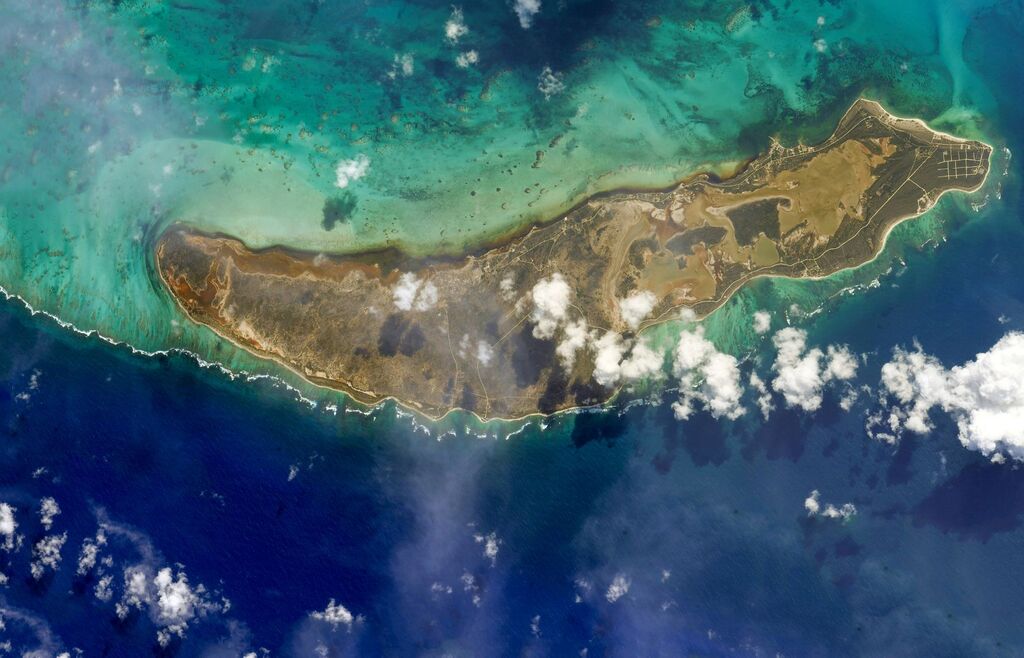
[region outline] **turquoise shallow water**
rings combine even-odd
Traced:
[[[894,112],[926,118],[937,127],[972,136],[990,136],[991,91],[963,57],[960,45],[984,2],[938,7],[923,3],[862,3],[855,6],[652,3],[639,8],[607,3],[571,2],[543,8],[528,30],[502,2],[460,8],[465,31],[454,43],[444,32],[454,15],[450,4],[276,2],[268,5],[59,2],[30,3],[19,0],[3,6],[0,137],[5,146],[0,156],[0,286],[64,320],[148,351],[178,346],[234,367],[274,371],[191,326],[154,282],[148,246],[160,229],[175,220],[240,236],[254,247],[282,244],[313,251],[350,251],[393,244],[421,253],[456,252],[532,222],[550,217],[588,193],[623,186],[663,186],[697,169],[727,169],[765,147],[771,134],[791,142],[822,139],[851,100],[863,93],[881,99]],[[368,166],[343,189],[337,187],[336,166],[363,158]],[[347,218],[327,229],[322,209],[331,199]],[[478,62],[461,69],[455,59],[472,49]]]

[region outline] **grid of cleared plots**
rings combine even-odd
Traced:
[[[941,160],[938,165],[938,178],[948,180],[953,180],[977,176],[982,173],[985,160],[983,151],[971,148],[965,144],[961,146],[941,149]]]

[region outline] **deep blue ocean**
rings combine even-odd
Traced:
[[[814,415],[779,409],[764,423],[752,412],[734,422],[699,414],[685,423],[675,420],[667,403],[552,418],[504,441],[459,431],[438,441],[387,405],[366,415],[312,409],[269,379],[244,383],[183,355],[147,356],[69,331],[13,300],[0,301],[0,500],[13,505],[22,549],[0,552],[2,641],[12,655],[152,656],[408,656],[1024,656],[1024,469],[963,449],[954,422],[935,413],[936,430],[892,445],[867,438],[864,418],[875,409],[869,394],[847,413],[831,393]],[[942,206],[943,237],[918,248],[907,244],[878,286],[824,301],[821,312],[804,324],[814,344],[843,343],[868,358],[855,383],[875,387],[892,347],[917,341],[946,364],[964,363],[1012,330],[1024,330],[1024,209],[1017,153],[1024,154],[1024,27],[993,12],[976,19],[964,57],[994,93],[987,127],[1015,154],[997,199],[976,213],[959,203]],[[186,579],[192,596],[186,628],[160,645],[160,593],[149,591],[119,614],[127,565]],[[815,489],[829,502],[856,504],[858,514],[845,522],[807,516],[803,501]],[[31,575],[32,545],[65,532],[60,562],[37,579]],[[60,504],[50,532],[42,527],[37,510],[46,496]],[[76,563],[100,531],[97,560],[80,574]],[[767,305],[773,299],[774,281],[758,281],[750,294]],[[353,618],[318,618],[333,600]],[[110,574],[113,599],[96,596]]]

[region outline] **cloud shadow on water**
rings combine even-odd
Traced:
[[[1020,527],[1024,508],[1024,471],[982,461],[967,464],[960,472],[937,487],[912,510],[915,525],[930,525],[946,533],[951,533],[985,543],[996,534],[1013,531]]]

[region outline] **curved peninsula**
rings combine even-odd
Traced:
[[[777,143],[732,178],[718,183],[703,174],[660,192],[623,191],[595,196],[564,215],[482,252],[460,260],[422,261],[387,252],[334,257],[276,249],[254,251],[230,236],[208,235],[177,224],[162,234],[155,245],[157,270],[172,295],[190,317],[259,355],[277,360],[319,384],[342,390],[370,404],[391,396],[433,418],[460,407],[487,419],[542,413],[607,401],[621,380],[605,375],[601,346],[617,345],[622,359],[645,326],[676,317],[683,307],[703,317],[756,276],[818,277],[869,261],[881,249],[888,231],[899,221],[926,212],[946,190],[974,191],[986,180],[992,148],[930,130],[922,121],[895,118],[876,103],[860,99],[845,113],[832,136],[819,145],[785,148]]]

